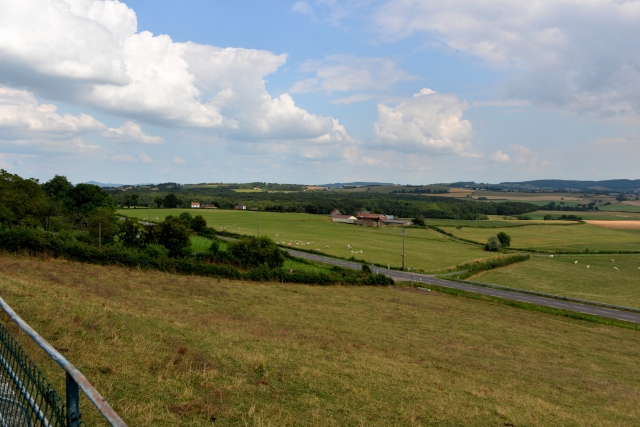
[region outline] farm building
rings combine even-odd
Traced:
[[[246,210],[246,206],[241,204],[237,204],[239,205],[235,205],[234,208],[236,210]]]
[[[200,202],[193,202],[192,200],[191,204],[191,208],[200,208],[201,206]]]
[[[338,208],[335,208],[331,211],[330,216],[333,217],[336,215],[342,215]]]
[[[383,225],[382,221],[386,220],[386,216],[382,214],[374,214],[359,212],[357,218],[356,224],[371,227],[377,227]]]
[[[355,224],[356,220],[357,219],[353,216],[349,215],[333,214],[335,215],[331,215],[332,221],[333,222],[340,222],[344,223]]]
[[[217,206],[214,204],[203,204],[201,207],[205,209],[217,209]]]

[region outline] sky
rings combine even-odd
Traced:
[[[441,2],[414,0],[195,1],[0,0],[0,169],[45,181],[59,173],[74,182],[147,183],[251,182],[256,181],[315,184],[366,181],[418,184],[463,181],[492,182],[544,179],[640,179],[640,1],[610,0],[486,0]]]

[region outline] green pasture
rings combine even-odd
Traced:
[[[170,215],[178,215],[186,210],[193,215],[200,214],[207,220],[208,226],[218,229],[248,235],[257,235],[258,219],[260,226],[260,234],[269,236],[279,243],[287,245],[291,242],[293,248],[299,248],[346,258],[352,257],[384,265],[401,266],[402,242],[401,229],[397,227],[372,228],[340,223],[332,223],[328,216],[299,214],[220,210],[172,209],[151,209],[151,220],[161,220]],[[494,255],[475,246],[456,242],[430,230],[422,229],[407,229],[405,240],[405,266],[425,271],[440,271],[473,260],[487,258]],[[148,214],[147,210],[139,209],[121,209],[120,214],[146,219]],[[352,249],[348,249],[346,245],[351,245]]]
[[[576,223],[572,222],[556,220],[552,221],[536,220],[517,220],[509,216],[510,220],[504,220],[502,216],[495,216],[491,215],[489,220],[461,220],[439,219],[426,219],[425,224],[440,227],[459,227],[491,228],[512,227],[518,227],[536,225],[549,225],[553,224],[558,225],[572,225]]]
[[[613,205],[602,206],[599,208],[601,211],[605,211],[630,212],[640,213],[640,206],[623,204],[611,204]]]
[[[524,249],[528,248],[552,251],[583,251],[587,249],[603,251],[640,251],[640,234],[621,230],[607,229],[582,223],[576,223],[572,226],[560,225],[535,225],[524,227],[510,227],[487,229],[489,228],[476,228],[464,227],[460,229],[450,227],[442,228],[459,237],[479,242],[486,242],[489,237],[503,231],[511,236],[511,247]]]
[[[541,210],[526,214],[536,220],[543,220],[545,215],[550,214],[556,217],[563,215],[573,215],[581,217],[584,220],[640,220],[640,212],[636,213],[632,212],[599,211],[580,212],[574,211],[551,211]]]
[[[530,260],[480,274],[470,279],[481,282],[582,299],[629,307],[640,308],[640,255],[632,254],[628,255],[592,255],[541,257],[534,257]],[[619,270],[612,268],[616,266]]]

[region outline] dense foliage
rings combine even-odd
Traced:
[[[265,192],[237,192],[228,188],[214,187],[200,187],[188,188],[184,187],[171,188],[171,192],[154,191],[137,189],[142,194],[141,199],[152,200],[155,207],[189,207],[192,200],[212,204],[222,209],[233,209],[235,205],[240,204],[266,211],[279,212],[302,212],[312,214],[328,214],[336,207],[344,214],[355,214],[359,211],[365,210],[375,213],[382,213],[403,218],[414,218],[418,217],[448,219],[468,219],[472,220],[486,218],[486,215],[517,215],[538,210],[535,204],[508,201],[502,202],[468,200],[439,197],[425,197],[418,194],[388,194],[372,192],[349,193],[329,191]],[[122,207],[127,205],[123,202],[128,193],[119,190],[111,190],[111,194]]]

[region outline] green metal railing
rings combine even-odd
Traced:
[[[78,427],[82,425],[79,403],[79,393],[81,389],[112,427],[126,427],[126,425],[109,405],[91,385],[83,374],[79,371],[11,309],[1,297],[0,308],[58,364],[66,371],[66,388],[65,399],[61,398],[58,393],[18,342],[1,322],[0,325],[0,427]]]

